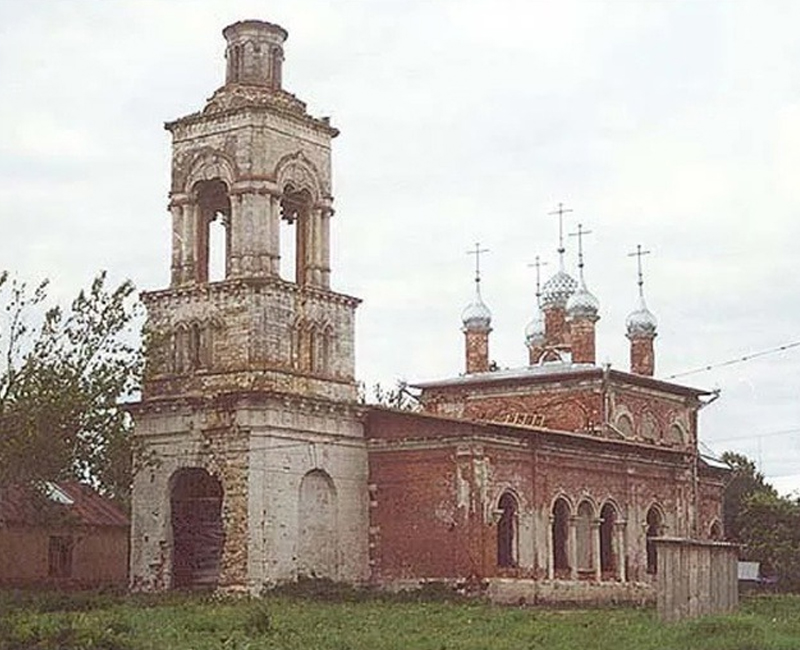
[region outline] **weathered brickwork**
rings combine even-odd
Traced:
[[[607,371],[600,368],[565,366],[567,372],[553,373],[541,372],[542,366],[510,373],[485,373],[476,377],[424,384],[421,399],[426,412],[453,417],[532,425],[560,430],[588,432],[607,438],[621,438],[668,446],[693,446],[696,441],[696,412],[700,405],[699,397],[705,392],[616,371]]]
[[[331,140],[338,132],[325,120],[308,116],[304,104],[280,87],[285,30],[261,21],[245,21],[225,28],[227,68],[225,85],[215,92],[202,111],[166,124],[174,139],[170,204],[173,226],[171,287],[142,296],[147,309],[147,367],[141,402],[132,408],[136,435],[150,464],[134,480],[131,554],[132,587],[153,590],[188,586],[258,591],[264,586],[311,575],[355,582],[367,580],[368,523],[367,458],[361,412],[355,404],[354,323],[358,299],[330,291]],[[210,226],[221,219],[225,230],[224,278],[210,282]],[[281,277],[281,223],[292,226],[295,237],[294,273]]]
[[[480,296],[478,275],[475,299],[462,314],[467,375],[421,386],[422,414],[356,404],[354,320],[359,300],[330,290],[331,141],[338,133],[327,120],[309,116],[304,103],[282,88],[285,30],[269,23],[248,20],[226,27],[226,81],[200,111],[166,124],[174,140],[171,187],[172,247],[170,287],[143,295],[147,311],[147,364],[141,402],[130,409],[147,466],[135,476],[133,495],[131,578],[134,589],[215,588],[251,591],[304,576],[391,586],[419,584],[420,580],[448,580],[486,589],[497,600],[637,600],[652,597],[653,536],[666,535],[698,538],[721,537],[722,476],[697,455],[697,413],[708,393],[652,379],[655,318],[642,306],[627,323],[632,336],[632,374],[595,366],[596,301],[581,279],[580,300],[570,300],[578,285],[562,269],[543,288],[544,333],[538,320],[529,331],[530,367],[495,371],[489,359],[490,313]],[[211,280],[212,228],[221,222],[224,233],[224,277]],[[280,234],[289,227],[294,238],[294,272],[279,263],[287,247]]]
[[[630,595],[653,597],[650,590],[619,588],[620,583],[636,582],[648,585],[646,536],[648,511],[655,506],[664,516],[659,533],[680,536],[708,536],[706,520],[720,516],[721,477],[705,467],[696,476],[682,451],[641,446],[627,441],[608,441],[581,434],[558,433],[413,414],[371,410],[368,419],[370,477],[372,492],[370,555],[375,582],[407,584],[414,579],[445,579],[463,582],[513,578],[546,582],[559,577],[552,564],[552,510],[557,498],[567,501],[573,522],[580,504],[588,503],[592,513],[592,545],[599,537],[601,509],[609,504],[617,515],[613,533],[613,565],[601,573],[599,551],[593,551],[593,566],[572,576],[579,581],[609,583],[606,592],[595,589],[591,593],[599,600]],[[499,502],[509,492],[517,502],[514,566],[498,566]],[[572,590],[570,598],[580,600],[587,594]],[[552,599],[556,596],[539,593],[537,599]],[[528,597],[539,591],[528,589]]]

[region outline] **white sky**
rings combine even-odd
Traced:
[[[653,253],[645,259],[647,304],[659,319],[656,374],[659,378],[800,340],[800,276],[797,272],[800,194],[800,2],[772,0],[616,1],[323,0],[0,0],[0,265],[31,281],[50,276],[55,295],[69,299],[103,267],[117,280],[129,277],[142,289],[162,288],[168,283],[170,221],[166,210],[170,147],[162,123],[199,109],[224,78],[222,27],[246,17],[274,21],[289,30],[283,85],[308,103],[312,115],[329,115],[343,134],[334,141],[334,289],[364,298],[358,317],[358,376],[369,383],[446,377],[464,370],[459,314],[472,296],[472,258],[465,253],[477,240],[492,251],[483,258],[483,295],[494,314],[491,356],[504,368],[526,363],[523,328],[534,312],[535,273],[527,265],[539,254],[548,262],[544,278],[557,269],[557,222],[548,214],[560,200],[574,210],[564,227],[571,233],[579,222],[594,232],[585,241],[587,283],[601,302],[597,359],[628,369],[624,319],[636,304],[635,260],[626,256],[640,242]],[[701,414],[701,439],[712,451],[739,450],[759,462],[768,479],[783,491],[800,488],[800,348],[685,378],[693,386],[722,389],[722,397]],[[574,273],[575,244],[568,241],[567,269]]]

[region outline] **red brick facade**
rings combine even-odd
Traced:
[[[423,386],[423,414],[372,408],[367,417],[370,482],[370,564],[374,582],[406,584],[421,580],[485,581],[513,578],[541,586],[560,581],[572,584],[571,598],[588,590],[598,599],[619,597],[636,584],[643,588],[653,580],[648,571],[648,534],[710,539],[721,523],[722,475],[702,462],[696,452],[696,413],[703,392],[617,371],[594,368],[557,373],[530,368],[519,371],[502,371]],[[557,532],[554,517],[556,501],[565,503],[563,533]]]

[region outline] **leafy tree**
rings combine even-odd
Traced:
[[[754,462],[742,454],[729,451],[722,454],[721,460],[730,467],[731,473],[725,487],[723,507],[723,517],[725,530],[728,538],[737,541],[743,541],[741,535],[741,519],[746,500],[751,496],[758,493],[764,493],[777,496],[775,489],[765,481],[764,475],[758,471]]]
[[[413,393],[406,382],[402,380],[397,380],[394,388],[390,389],[385,388],[380,382],[374,384],[371,397],[367,395],[366,387],[363,382],[359,382],[358,389],[358,399],[361,404],[372,404],[402,410],[410,410],[414,411],[419,410],[420,406],[418,396]]]
[[[88,289],[79,293],[68,309],[47,305],[47,280],[31,290],[25,283],[10,279],[7,273],[0,274],[0,299],[6,311],[0,338],[0,484],[41,484],[45,481],[72,478],[90,481],[104,492],[124,502],[128,499],[133,467],[130,417],[120,408],[120,401],[138,390],[142,367],[142,357],[134,325],[139,309],[132,283],[127,281],[114,288],[107,287],[105,272],[100,272]]]
[[[779,496],[773,491],[756,491],[745,498],[740,517],[740,536],[746,546],[745,551],[746,556],[761,563],[761,574],[778,576],[781,589],[800,590],[800,504],[795,500]]]

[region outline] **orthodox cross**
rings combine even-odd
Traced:
[[[536,267],[536,290],[537,306],[540,306],[541,288],[541,283],[540,279],[541,269],[542,266],[545,266],[549,263],[540,261],[540,256],[537,255],[535,258],[535,262],[527,265],[529,267]]]
[[[572,212],[573,210],[568,208],[564,208],[563,204],[559,201],[557,209],[547,214],[552,215],[558,215],[559,221],[559,246],[557,250],[559,254],[560,267],[562,271],[564,267],[563,260],[563,256],[565,252],[563,237],[563,217],[565,213]]]
[[[480,282],[480,255],[483,253],[489,252],[489,249],[481,249],[479,243],[475,243],[475,249],[467,252],[467,254],[475,256],[475,280],[477,286]]]
[[[629,257],[637,256],[638,280],[638,284],[640,296],[643,296],[643,282],[642,261],[642,257],[645,255],[650,254],[651,250],[643,251],[641,244],[637,244],[637,250],[628,254],[628,258]]]
[[[582,225],[579,222],[577,232],[568,234],[571,237],[578,237],[578,267],[582,275],[584,264],[583,260],[582,243],[582,239],[584,235],[592,234],[592,231],[583,229]]]

